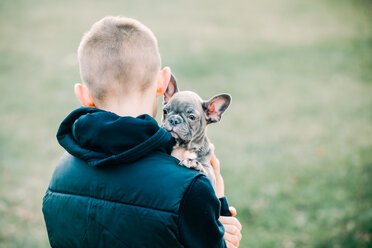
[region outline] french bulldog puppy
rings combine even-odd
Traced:
[[[169,131],[176,140],[176,144],[174,147],[171,155],[179,159],[181,166],[201,171],[211,182],[215,189],[216,180],[214,172],[210,163],[211,157],[214,147],[207,137],[206,130],[208,124],[220,121],[221,116],[228,107],[231,101],[231,96],[227,94],[221,94],[213,97],[208,101],[203,101],[196,93],[189,91],[179,91],[174,77],[172,74],[170,82],[164,96],[164,102],[162,126],[165,130]]]

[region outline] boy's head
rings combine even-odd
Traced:
[[[170,73],[168,68],[161,70],[161,61],[156,38],[150,29],[139,22],[133,19],[121,17],[105,17],[94,24],[88,32],[83,37],[78,50],[78,57],[80,69],[80,73],[83,84],[75,86],[75,92],[84,105],[79,91],[84,87],[88,92],[93,104],[92,106],[110,110],[112,104],[125,102],[125,99],[145,98],[141,101],[158,96],[159,81],[165,81]],[[153,104],[154,100],[150,99]]]

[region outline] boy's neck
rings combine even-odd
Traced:
[[[112,112],[120,116],[129,116],[136,117],[143,114],[147,114],[155,118],[157,105],[156,103],[156,99],[151,99],[148,97],[128,96],[121,99],[113,99],[105,102],[105,104],[97,107],[104,110]]]

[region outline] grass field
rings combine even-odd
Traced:
[[[195,90],[205,99],[222,92],[229,92],[233,97],[233,103],[220,123],[210,127],[209,135],[216,147],[216,154],[220,158],[229,202],[237,208],[243,231],[242,247],[269,248],[274,247],[293,248],[297,247],[336,248],[372,247],[372,2],[367,0],[323,0],[303,1],[299,0],[227,1],[218,0],[190,1],[110,1],[1,0],[0,5],[0,233],[0,247],[49,247],[41,210],[41,202],[55,165],[63,151],[56,142],[55,134],[60,122],[68,113],[79,105],[73,94],[73,86],[79,79],[76,51],[82,35],[94,22],[107,15],[124,15],[137,18],[151,28],[158,38],[164,66],[169,64],[177,78],[181,89]]]

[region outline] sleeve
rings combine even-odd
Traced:
[[[230,211],[229,208],[229,207],[226,197],[221,197],[223,198],[219,198],[220,203],[221,205],[220,216],[232,216]]]
[[[225,241],[223,237],[225,231],[223,226],[218,219],[219,219],[221,211],[221,201],[227,205],[223,206],[228,209],[226,198],[217,199],[211,184],[205,176],[202,176],[197,178],[192,182],[184,196],[181,204],[180,211],[179,227],[180,229],[180,239],[181,243],[185,248],[189,247],[212,248],[221,248],[226,247]]]

